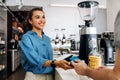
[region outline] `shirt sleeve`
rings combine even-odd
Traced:
[[[41,69],[43,66],[43,64],[48,60],[43,58],[44,57],[39,56],[37,52],[35,50],[32,45],[31,38],[30,40],[29,36],[23,36],[20,44],[21,49],[23,54],[29,62],[31,65],[35,66],[39,66]]]
[[[115,23],[114,26],[114,35],[115,39],[114,37],[115,41],[114,39],[115,43],[115,47],[118,48],[120,48],[120,11],[119,11],[116,17]]]

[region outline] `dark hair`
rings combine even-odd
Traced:
[[[29,11],[28,15],[28,19],[30,19],[31,21],[34,10],[35,11],[43,11],[43,8],[41,7],[36,7],[38,8],[34,8],[30,11]]]
[[[16,17],[12,17],[12,22],[18,22],[18,19]]]
[[[28,12],[27,21],[26,27],[28,27],[28,30],[26,31],[31,30],[32,30],[32,26],[29,22],[30,19],[31,21],[33,14],[33,12],[36,11],[43,11],[44,12],[42,7],[38,7],[34,8]]]

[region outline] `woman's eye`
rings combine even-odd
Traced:
[[[38,19],[41,17],[39,16],[34,17],[37,19]]]
[[[45,16],[42,17],[45,19]]]
[[[45,19],[45,16],[41,16],[43,17],[39,16],[34,17],[37,19],[41,18]]]

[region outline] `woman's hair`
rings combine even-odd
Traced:
[[[34,8],[30,11],[29,11],[28,15],[28,19],[30,19],[31,21],[34,10],[35,11],[43,11],[42,7],[36,7],[38,8]]]
[[[32,30],[32,26],[29,22],[30,19],[31,21],[34,11],[40,11],[44,12],[42,7],[37,7],[35,8],[34,8],[28,12],[27,21],[26,27],[28,27],[28,30]]]

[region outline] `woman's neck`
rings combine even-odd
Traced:
[[[32,29],[32,31],[36,32],[38,36],[42,38],[42,30],[40,30]]]

